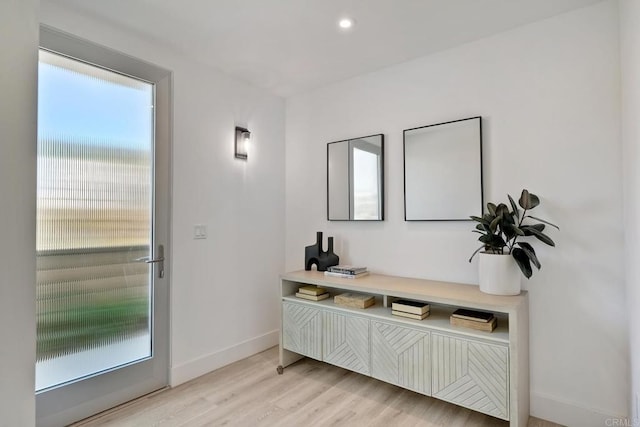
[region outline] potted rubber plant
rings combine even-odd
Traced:
[[[487,202],[487,211],[480,217],[471,215],[471,219],[477,223],[473,232],[481,234],[478,239],[482,244],[472,255],[469,262],[479,253],[479,274],[480,290],[486,293],[502,295],[516,295],[520,293],[520,272],[528,279],[532,276],[534,266],[539,270],[541,266],[533,247],[525,238],[534,238],[543,243],[550,246],[555,246],[554,241],[544,232],[547,225],[559,229],[559,227],[547,221],[531,215],[530,211],[540,204],[539,197],[523,188],[517,205],[512,197],[508,195],[509,205],[504,203],[496,204]]]

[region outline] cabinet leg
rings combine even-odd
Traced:
[[[280,365],[277,367],[277,371],[279,375],[282,375],[283,373],[283,367],[284,366]]]

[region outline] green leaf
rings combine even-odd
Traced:
[[[501,236],[493,234],[488,234],[486,235],[480,236],[478,240],[483,243],[487,246],[492,249],[502,249],[506,244],[504,240]]]
[[[532,225],[524,225],[520,227],[521,229],[525,234],[525,236],[530,236],[534,235],[532,231],[530,230],[534,230],[540,232],[541,232],[545,229],[545,225],[543,224],[536,224]]]
[[[489,228],[492,233],[495,233],[499,224],[501,219],[500,217],[496,217],[489,225]]]
[[[507,195],[510,202],[511,206],[513,210],[513,213],[516,217],[518,220],[520,217],[520,215],[518,207],[513,199],[510,195]]]
[[[472,255],[469,259],[468,261],[471,262],[474,256],[481,250],[485,248],[485,245],[484,245],[480,247],[474,251]]]
[[[505,218],[509,216],[509,210],[507,206],[503,203],[500,203],[497,207],[496,212],[496,216],[499,217]]]
[[[539,205],[540,202],[538,197],[534,194],[527,192],[529,190],[523,189],[521,196],[519,200],[519,205],[524,209],[529,210],[534,208]]]
[[[532,193],[530,193],[529,196],[529,202],[531,206],[530,210],[531,209],[532,209],[539,205],[540,203],[538,196]]]
[[[520,228],[514,225],[513,227],[515,234],[521,236],[525,236],[525,232]]]
[[[526,254],[524,250],[520,248],[513,248],[512,255],[525,277],[528,279],[531,277],[533,272],[531,267],[529,258]]]
[[[509,224],[505,224],[503,229],[502,230],[506,238],[506,241],[509,241],[515,237],[515,234],[511,225]]]
[[[488,226],[490,222],[491,221],[487,221],[483,218],[482,218],[475,216],[471,216],[470,218],[474,221],[475,221],[481,224]]]
[[[493,203],[489,202],[488,204],[487,202],[487,207],[488,211],[491,215],[496,216],[496,205]]]
[[[560,230],[559,227],[554,224],[542,219],[529,215],[525,216],[528,218],[529,218],[542,222],[556,228],[556,229]]]
[[[507,244],[501,236],[498,236],[494,234],[490,244],[491,249],[497,249],[501,251]]]
[[[514,213],[510,212],[504,217],[504,220],[505,224],[509,224],[514,225],[516,224],[516,220],[513,216],[513,214]]]
[[[504,233],[507,238],[507,242],[513,239],[514,237],[519,236],[523,236],[525,235],[523,231],[519,228],[513,224],[504,224]]]
[[[534,228],[530,229],[531,234],[537,238],[537,239],[550,246],[555,246],[555,244],[552,239],[548,237],[548,236]]]
[[[535,265],[537,269],[541,269],[541,265],[535,253],[534,249],[529,243],[523,242],[516,243],[520,246],[527,256],[531,262]]]

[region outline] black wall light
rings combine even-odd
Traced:
[[[235,127],[235,157],[240,159],[247,160],[248,156],[248,147],[250,139],[250,130],[240,127]]]

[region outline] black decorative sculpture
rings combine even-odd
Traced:
[[[326,271],[328,267],[340,264],[339,263],[339,257],[333,251],[333,237],[328,237],[328,249],[325,253],[322,249],[323,233],[321,232],[317,232],[317,240],[315,244],[305,247],[305,270],[311,270],[311,266],[315,264],[318,271]]]

